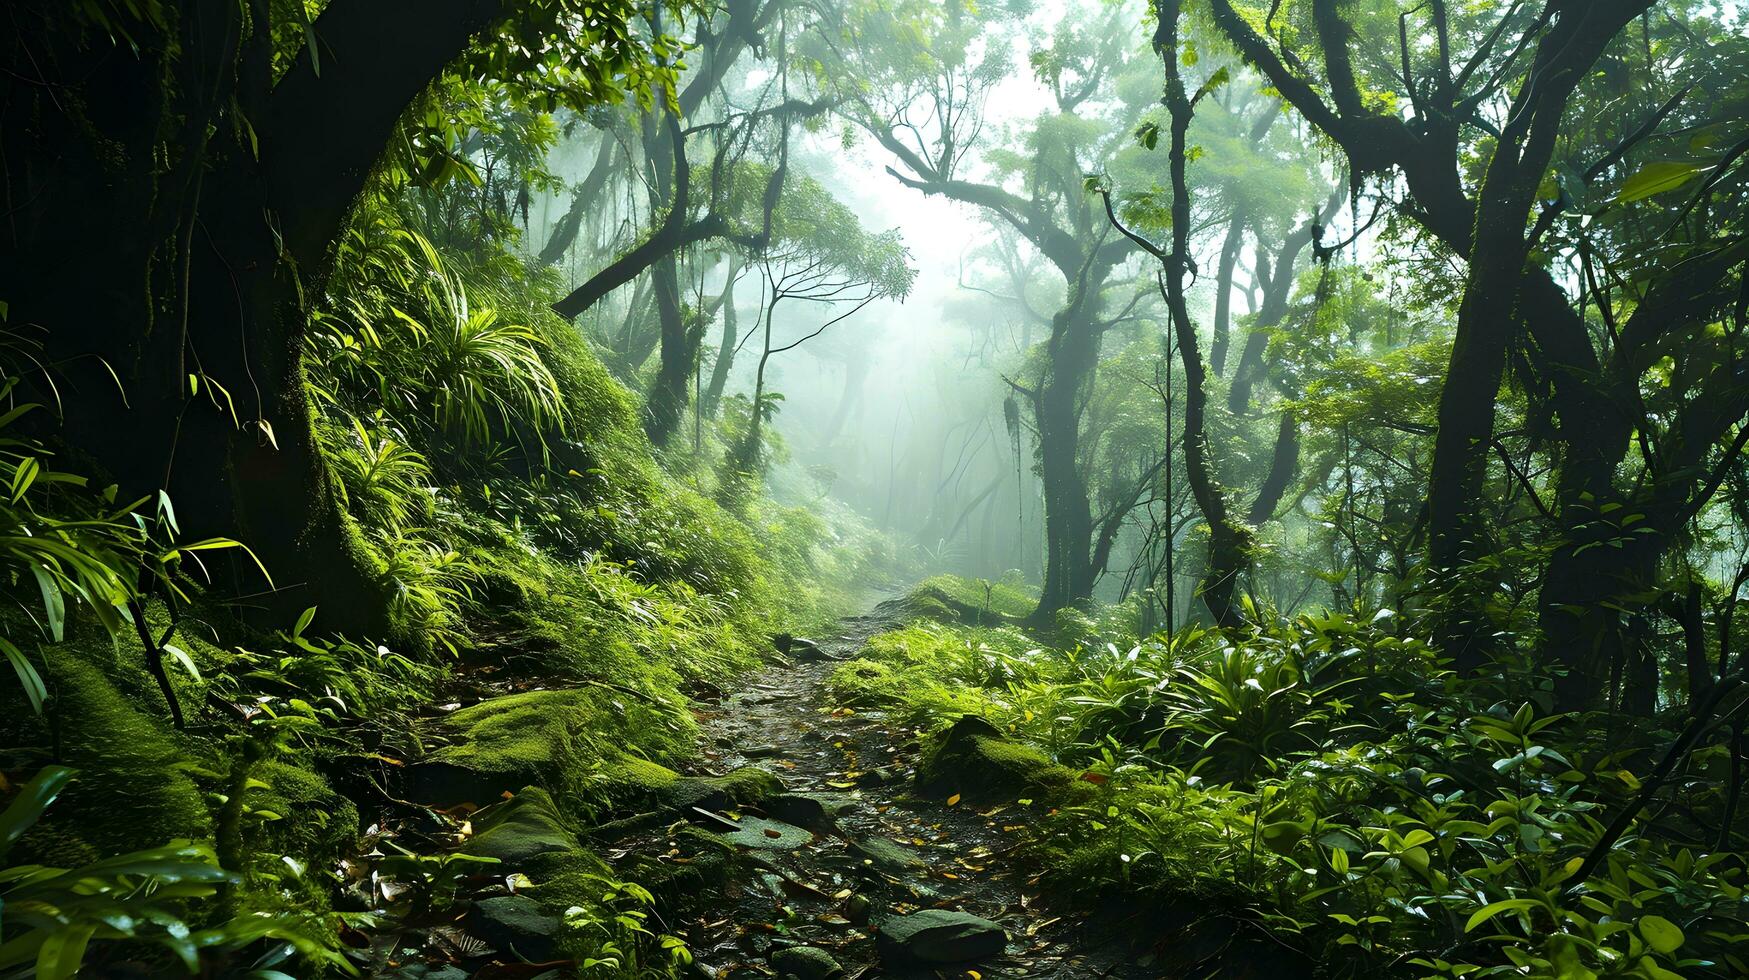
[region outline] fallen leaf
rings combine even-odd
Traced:
[[[960,794],[956,793],[947,798],[946,803],[949,806],[953,806],[957,805],[961,798]]]

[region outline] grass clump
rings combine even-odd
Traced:
[[[835,697],[846,705],[887,709],[909,723],[969,714],[1001,713],[1002,692],[1009,680],[1035,672],[1034,657],[1025,636],[1012,628],[963,628],[921,619],[905,627],[872,636],[855,658],[835,668],[827,681]]]

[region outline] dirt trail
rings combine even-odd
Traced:
[[[1028,808],[1016,804],[981,808],[916,798],[909,792],[919,733],[893,726],[881,713],[835,710],[825,681],[838,660],[852,657],[870,635],[896,625],[880,611],[845,621],[839,636],[820,641],[818,652],[803,650],[792,667],[775,664],[716,701],[700,700],[695,710],[706,736],[702,775],[754,764],[779,775],[791,793],[726,814],[740,829],[699,812],[696,822],[727,837],[747,857],[720,893],[702,896],[689,920],[666,925],[687,939],[697,958],[697,975],[722,980],[773,976],[767,959],[776,951],[798,944],[826,951],[843,966],[845,979],[885,977],[1143,978],[1160,974],[1135,964],[1123,943],[1097,937],[1082,921],[1048,910],[1013,858],[1028,830]],[[953,966],[908,971],[883,960],[873,936],[884,917],[930,908],[959,910],[994,921],[1009,934],[1005,953]],[[621,840],[611,858],[655,857],[672,844],[659,833],[642,840]]]

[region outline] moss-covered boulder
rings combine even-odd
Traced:
[[[925,909],[908,915],[891,917],[879,923],[877,939],[883,962],[892,966],[928,966],[966,962],[1001,954],[1006,947],[1007,937],[1003,929],[992,921],[960,911],[944,909]]]
[[[742,767],[719,777],[683,776],[662,765],[638,758],[624,758],[606,766],[602,774],[600,787],[604,797],[611,800],[616,811],[677,813],[684,814],[694,807],[710,810],[753,804],[783,791],[784,785],[775,774],[754,766]]]
[[[943,796],[959,795],[971,802],[1004,802],[1025,797],[1055,800],[1096,793],[1092,785],[1078,780],[1076,772],[1053,762],[1037,749],[1009,739],[988,720],[967,715],[933,738],[926,747],[916,771],[917,788],[926,795]]]
[[[462,848],[467,854],[496,858],[513,870],[520,870],[532,859],[548,853],[577,851],[582,846],[549,794],[539,787],[526,787],[510,799],[486,808],[474,817],[475,834]]]
[[[675,738],[671,711],[651,703],[615,696],[611,690],[592,686],[560,690],[531,691],[487,700],[457,711],[441,720],[432,734],[448,743],[408,770],[408,798],[434,804],[489,803],[528,784],[545,787],[569,806],[582,806],[601,797],[604,762],[618,758],[627,750],[655,758],[677,758],[687,744]]]
[[[253,771],[254,778],[262,785],[249,800],[253,808],[277,813],[281,819],[265,822],[262,827],[266,848],[274,853],[294,854],[313,861],[324,861],[336,857],[356,840],[359,830],[359,817],[356,805],[333,788],[325,777],[307,765],[308,759],[289,757],[261,762]]]
[[[559,937],[565,926],[561,919],[548,913],[539,901],[523,895],[504,895],[476,902],[469,914],[468,923],[470,930],[495,949],[529,962],[547,962],[554,959],[559,949]]]

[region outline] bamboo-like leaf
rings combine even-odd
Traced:
[[[76,770],[62,766],[48,766],[41,770],[21,788],[18,794],[0,815],[0,857],[4,857],[11,845],[31,827],[76,774]]]
[[[1711,168],[1694,162],[1686,161],[1657,161],[1647,164],[1623,182],[1614,199],[1615,203],[1627,203],[1640,200],[1678,188]]]
[[[8,640],[0,637],[0,650],[11,664],[23,690],[34,712],[40,716],[47,698],[46,687],[41,677],[22,650]]]

